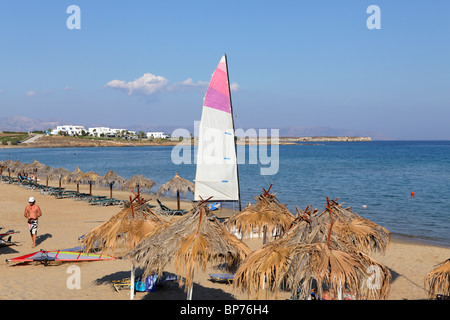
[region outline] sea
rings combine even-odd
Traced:
[[[239,178],[242,207],[249,203],[255,203],[254,197],[270,187],[281,203],[285,204],[294,215],[297,208],[305,209],[308,205],[323,211],[326,198],[335,199],[345,207],[352,207],[354,212],[388,229],[394,237],[431,244],[450,247],[450,141],[373,141],[369,142],[334,142],[300,143],[264,149],[254,146],[238,146]],[[10,159],[24,163],[36,160],[54,168],[61,167],[73,172],[78,166],[84,172],[92,170],[104,176],[111,168],[118,174],[127,179],[136,174],[140,174],[158,183],[149,193],[152,199],[159,186],[171,179],[175,173],[193,182],[196,173],[195,148],[186,148],[181,152],[172,146],[150,146],[144,147],[51,148],[0,148],[0,160]],[[238,210],[238,204],[223,204]],[[193,194],[187,194],[184,198],[192,201]],[[179,162],[182,152],[184,161]]]

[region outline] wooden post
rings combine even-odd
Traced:
[[[177,210],[180,210],[180,198],[179,191],[177,191]]]

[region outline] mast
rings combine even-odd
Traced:
[[[224,55],[225,59],[225,63],[227,72],[227,79],[228,87],[230,102],[231,115],[233,127],[234,145],[235,146],[236,160],[237,181],[238,190],[239,206],[239,211],[242,211],[241,204],[240,186],[239,175],[239,171],[238,167],[239,167],[237,159],[237,149],[236,140],[235,129],[234,118],[232,102],[230,85],[228,68],[227,57],[226,52]]]

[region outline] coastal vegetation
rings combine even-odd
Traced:
[[[17,145],[21,141],[27,138],[28,138],[29,134],[25,132],[19,132],[3,131],[5,132],[0,132],[0,141],[2,145]]]

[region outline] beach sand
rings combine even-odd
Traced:
[[[34,252],[40,250],[56,250],[79,246],[78,238],[108,219],[120,210],[120,206],[103,207],[90,205],[83,201],[76,201],[72,199],[60,199],[18,186],[1,182],[0,187],[0,222],[1,232],[11,229],[21,232],[12,236],[12,240],[16,241],[18,245],[0,249],[0,300],[86,300],[90,299],[111,300],[129,300],[129,290],[125,289],[116,292],[111,281],[129,277],[131,265],[130,260],[122,260],[69,263],[52,263],[47,266],[36,263],[17,265],[7,264],[4,260]],[[427,294],[424,288],[424,277],[438,263],[450,257],[450,249],[393,239],[389,248],[384,255],[374,255],[375,259],[389,268],[392,275],[390,300],[404,300],[427,299]],[[209,266],[205,272],[200,271],[195,276],[193,299],[215,300],[234,299],[243,300],[248,299],[248,294],[236,291],[232,285],[212,282],[209,278],[209,273],[218,272],[213,266]],[[177,282],[170,282],[157,287],[157,291],[153,293],[136,292],[135,299],[162,300],[160,299],[184,300],[186,296],[183,286],[179,286]],[[24,213],[24,209],[30,196],[35,198],[43,213],[39,221],[37,247],[33,249]],[[78,266],[81,278],[80,289],[69,289],[73,274],[72,266]],[[132,193],[113,189],[113,197],[126,200]],[[262,245],[261,238],[245,240],[252,250]],[[109,190],[105,188],[93,187],[93,195],[109,195]],[[172,208],[176,208],[176,199],[161,198],[165,204]],[[144,194],[144,199],[151,199],[150,203],[156,205],[156,195]],[[289,293],[280,293],[277,299],[289,299]],[[193,205],[188,202],[182,202],[182,208],[189,209]],[[80,185],[80,192],[88,192],[89,186]],[[76,190],[76,185],[63,185],[69,190]],[[174,272],[174,265],[168,265],[165,271]],[[218,216],[228,214],[224,212],[218,212]]]

